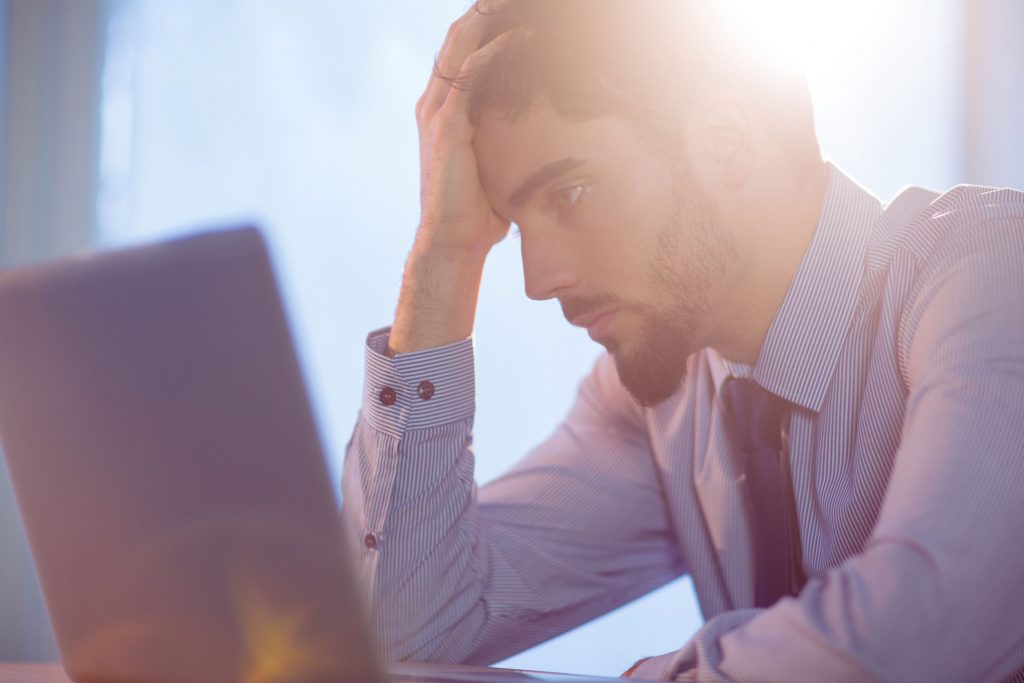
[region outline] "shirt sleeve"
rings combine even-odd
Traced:
[[[631,600],[682,574],[684,568],[670,525],[640,408],[621,387],[613,364],[604,357],[582,383],[572,411],[554,433],[500,478],[478,490],[475,483],[472,432],[474,409],[473,347],[470,339],[440,348],[388,358],[383,354],[388,336],[385,328],[368,337],[363,407],[345,455],[342,514],[350,531],[377,638],[387,659],[490,664],[553,637]],[[511,406],[508,419],[519,419]],[[428,381],[433,392],[420,389]]]
[[[729,612],[710,620],[683,650],[646,663],[636,675],[692,681],[1004,681],[1024,666],[1024,595],[1019,581],[1024,559],[1021,531],[1024,521],[1024,303],[1024,220],[988,221],[944,242],[928,259],[905,314],[902,355],[909,387],[902,437],[879,519],[862,553],[807,585],[798,598],[785,598],[770,609]]]

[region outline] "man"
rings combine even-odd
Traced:
[[[730,48],[717,21],[695,3],[514,0],[471,10],[452,26],[417,111],[421,145],[422,219],[408,260],[394,324],[369,336],[364,406],[344,463],[344,513],[353,529],[379,635],[391,658],[486,663],[502,659],[617,607],[689,571],[708,622],[677,651],[642,660],[627,673],[635,678],[717,681],[1024,680],[1024,542],[1024,193],[963,186],[941,195],[911,188],[885,205],[822,160],[814,136],[810,102],[800,80],[764,69]],[[471,333],[484,257],[514,221],[520,228],[527,295],[559,300],[567,319],[606,347],[561,427],[504,476],[477,492],[472,478],[473,365]]]

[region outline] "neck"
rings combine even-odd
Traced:
[[[822,161],[802,182],[772,191],[775,203],[762,206],[748,220],[753,229],[746,231],[740,239],[745,243],[740,246],[742,270],[725,296],[721,308],[720,325],[710,345],[729,359],[752,364],[756,362],[769,329],[787,293],[817,227],[828,183],[829,168]]]

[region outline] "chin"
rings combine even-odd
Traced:
[[[688,354],[678,351],[667,356],[661,356],[646,349],[632,354],[609,348],[616,365],[620,381],[629,393],[644,407],[653,407],[673,396],[679,389],[685,376]]]

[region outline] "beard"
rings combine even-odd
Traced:
[[[717,219],[711,199],[684,169],[679,169],[674,184],[673,206],[659,230],[649,275],[652,292],[668,293],[670,297],[666,303],[640,305],[641,331],[638,337],[620,342],[609,341],[607,347],[614,359],[620,380],[629,393],[643,406],[650,407],[663,402],[679,389],[685,376],[690,355],[697,351],[695,333],[710,309],[713,290],[720,285],[731,264],[737,259],[735,236]]]

